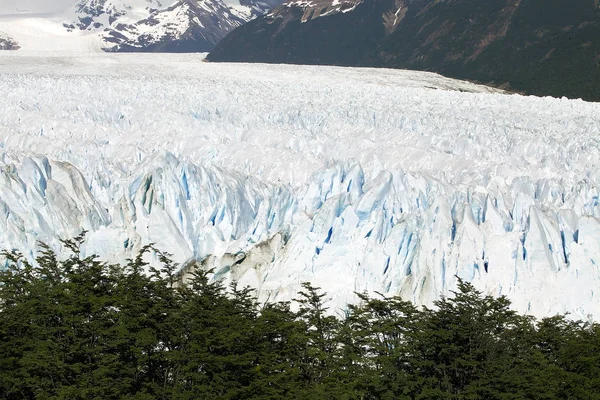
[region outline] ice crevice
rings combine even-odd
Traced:
[[[83,253],[96,254],[111,262],[123,261],[149,242],[170,253],[184,272],[194,268],[215,268],[215,278],[257,287],[260,300],[291,300],[306,280],[330,293],[332,310],[356,299],[354,292],[376,291],[428,305],[456,288],[456,276],[472,282],[487,294],[509,296],[517,310],[543,316],[567,311],[578,317],[599,316],[600,256],[600,105],[581,101],[498,94],[492,89],[423,72],[323,67],[203,63],[194,55],[95,55],[60,57],[15,54],[0,66],[0,249],[18,249],[33,259],[40,240],[61,251],[60,240],[88,231]]]

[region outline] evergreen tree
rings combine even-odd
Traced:
[[[347,324],[354,334],[352,347],[346,346],[352,349],[351,358],[352,364],[346,368],[359,368],[359,375],[361,379],[356,382],[357,390],[365,392],[365,398],[392,399],[411,398],[415,391],[417,383],[412,356],[414,352],[414,340],[421,323],[421,315],[415,306],[397,297],[388,298],[384,296],[380,299],[373,299],[365,294],[358,295],[362,302],[359,306],[350,306],[350,314]]]
[[[513,312],[507,299],[484,296],[471,285],[460,280],[453,296],[439,300],[432,309],[420,309],[397,297],[359,295],[360,304],[350,305],[345,319],[334,317],[326,304],[326,294],[306,282],[297,297],[298,311],[292,311],[290,303],[270,303],[258,306],[253,290],[232,286],[228,289],[212,279],[212,271],[195,271],[183,285],[169,256],[148,245],[124,266],[111,265],[80,253],[83,234],[62,244],[70,253],[62,260],[45,245],[32,265],[18,252],[5,252],[6,268],[0,271],[0,399],[10,399],[352,399],[600,399],[600,325],[557,316],[539,321]],[[153,269],[144,259],[155,255],[164,266]]]
[[[327,314],[328,308],[325,303],[326,294],[321,292],[319,288],[313,287],[309,282],[302,283],[303,290],[298,293],[299,297],[295,301],[300,305],[296,317],[303,325],[304,331],[305,344],[299,365],[303,383],[307,390],[306,397],[321,398],[328,398],[333,393],[338,392],[331,377],[336,365],[339,344],[337,336],[339,330],[340,322],[336,317]]]

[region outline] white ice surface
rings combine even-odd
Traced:
[[[292,299],[302,281],[311,281],[329,292],[335,307],[354,300],[353,291],[380,291],[427,304],[456,287],[455,274],[472,282],[487,293],[509,295],[518,310],[542,316],[570,310],[575,316],[600,315],[600,210],[598,182],[600,175],[600,103],[488,93],[490,89],[428,73],[350,68],[205,63],[196,55],[89,54],[50,56],[24,50],[0,55],[0,248],[34,249],[38,239],[60,248],[57,238],[67,238],[86,228],[90,233],[84,250],[117,261],[133,255],[141,245],[151,242],[173,254],[178,263],[197,258],[217,269],[217,276],[258,287],[262,299]]]
[[[54,55],[60,54],[64,57],[78,57],[87,54],[95,54],[99,52],[103,44],[98,34],[94,33],[77,31],[69,32],[62,26],[62,17],[44,16],[25,16],[0,16],[0,31],[7,33],[18,42],[21,47],[18,51],[20,56],[27,55],[37,57],[50,57],[55,60],[61,58]]]

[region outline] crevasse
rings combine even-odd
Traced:
[[[181,55],[92,56],[72,59],[16,56],[0,66],[0,248],[20,250],[33,259],[39,240],[60,251],[60,239],[72,237],[84,229],[89,231],[83,251],[116,262],[135,255],[141,246],[153,242],[185,267],[195,260],[203,267],[215,269],[215,278],[256,286],[261,301],[293,299],[302,281],[310,281],[330,293],[332,310],[340,310],[361,291],[397,294],[425,306],[454,289],[457,276],[472,282],[486,293],[509,296],[517,310],[541,316],[569,311],[579,318],[600,315],[600,209],[598,188],[600,160],[600,105],[577,101],[498,94],[491,89],[420,72],[321,67],[209,64]]]

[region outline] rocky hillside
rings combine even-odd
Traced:
[[[13,39],[7,35],[2,32],[0,32],[0,50],[15,50],[19,49],[18,43]]]
[[[246,21],[235,14],[220,1],[207,1],[183,0],[160,12],[157,12],[142,20],[131,24],[117,23],[103,33],[104,40],[108,43],[107,50],[114,51],[150,51],[173,52],[192,52],[197,51],[204,52],[212,50],[216,44],[232,30]]]
[[[453,77],[477,81],[527,93],[600,100],[600,0],[580,0],[575,3],[567,0],[374,0],[313,0],[309,1],[288,1],[270,13],[237,29],[225,38],[207,58],[212,61],[238,61],[371,66],[414,69],[433,71]]]

